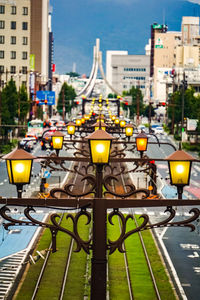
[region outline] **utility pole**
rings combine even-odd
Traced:
[[[184,111],[185,101],[184,97],[185,89],[187,85],[187,81],[185,79],[185,70],[183,73],[182,88],[182,112],[181,116],[182,114],[181,119],[181,142],[183,141],[183,137],[184,125]]]
[[[65,121],[65,98],[64,89],[64,85],[62,88],[62,104],[63,108],[62,113],[63,121]]]
[[[138,81],[138,86],[136,98],[137,108],[137,123],[136,121],[137,127],[139,125],[139,121],[140,109],[140,100],[139,93],[140,89],[139,88],[140,84]]]

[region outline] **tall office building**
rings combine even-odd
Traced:
[[[38,79],[43,86],[48,82],[49,76],[49,29],[48,25],[49,15],[49,0],[0,0],[0,77],[1,87],[3,87],[5,83],[9,81],[11,77],[15,80],[18,89],[23,82],[29,89],[29,77],[32,70],[39,76]]]
[[[31,4],[30,0],[20,0],[16,1],[12,0],[0,0],[0,65],[1,87],[12,77],[16,81],[17,87],[23,83],[27,85],[28,81],[29,62],[30,50],[30,40]]]
[[[124,91],[130,90],[132,86],[139,87],[144,95],[149,78],[150,67],[149,56],[147,55],[128,55],[128,51],[107,51],[106,64],[106,77],[108,81],[115,90],[120,94]],[[106,93],[113,93],[109,88]]]
[[[35,68],[34,70],[38,76],[38,79],[42,85],[48,84],[49,76],[49,0],[31,0],[31,45],[30,49],[31,53],[35,59]]]

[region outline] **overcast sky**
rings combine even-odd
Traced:
[[[53,9],[52,18],[52,28],[54,35],[54,61],[56,65],[56,72],[62,75],[73,70],[73,64],[76,64],[76,71],[80,74],[85,74],[89,75],[92,66],[93,48],[95,44],[96,38],[100,38],[100,48],[103,53],[103,60],[105,66],[106,50],[126,50],[131,54],[145,54],[144,48],[150,37],[150,25],[155,22],[162,24],[164,21],[168,26],[169,31],[181,31],[181,22],[182,16],[200,16],[200,0],[111,0],[50,0]]]

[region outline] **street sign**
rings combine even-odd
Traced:
[[[36,101],[39,101],[38,105],[55,105],[55,92],[53,91],[37,91],[36,94]]]
[[[45,170],[43,174],[43,177],[46,178],[46,179],[51,177],[51,173],[49,171]]]

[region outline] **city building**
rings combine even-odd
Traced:
[[[182,32],[167,31],[167,26],[154,23],[151,27],[151,39],[150,72],[152,80],[152,101],[156,106],[160,102],[166,102],[168,91],[166,87],[166,75],[169,75],[169,81],[170,79],[170,74],[172,70],[175,65],[176,57],[176,50],[177,46],[181,44]]]
[[[1,87],[12,78],[13,78],[16,83],[17,89],[23,82],[29,90],[29,77],[32,72],[37,73],[37,80],[43,85],[48,84],[49,74],[49,23],[48,25],[49,17],[49,0],[0,0],[0,77]],[[36,78],[31,78],[32,85],[35,85]]]
[[[120,94],[124,91],[130,90],[132,86],[139,87],[144,95],[146,94],[146,88],[149,82],[150,68],[150,59],[149,55],[129,55],[127,51],[107,51],[106,60],[106,76],[107,80],[112,87]],[[107,87],[107,96],[109,93],[113,93],[111,89]]]
[[[28,0],[20,0],[16,1],[12,0],[0,0],[0,65],[1,87],[3,87],[5,83],[9,81],[12,76],[15,81],[18,87],[23,83],[27,85],[28,81],[29,62],[30,50],[30,41],[31,19],[31,2]]]

